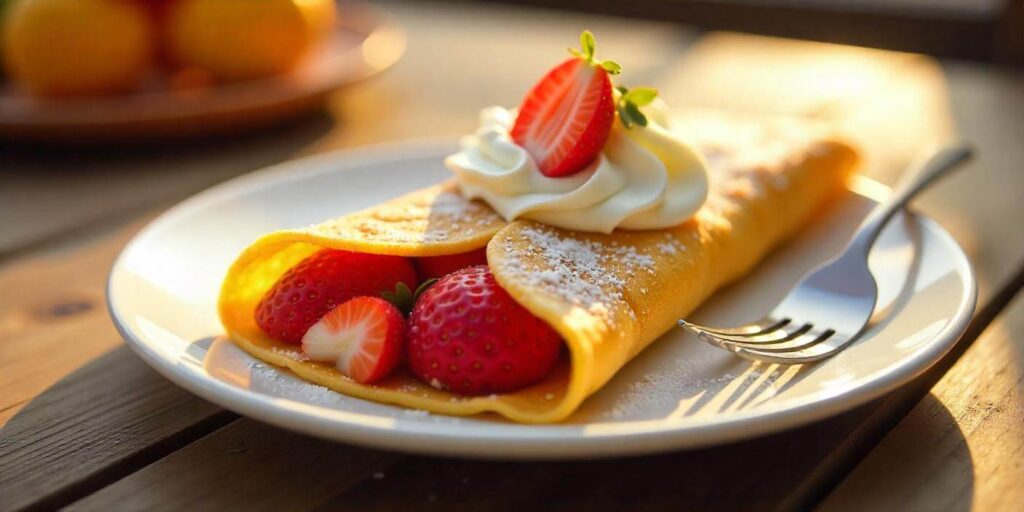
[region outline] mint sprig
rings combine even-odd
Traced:
[[[597,60],[595,57],[596,45],[596,41],[593,33],[588,30],[584,30],[580,36],[580,49],[568,48],[568,51],[573,55],[582,59],[589,64],[593,66],[599,66],[611,75],[617,75],[621,73],[622,68],[616,61],[610,60]]]
[[[407,317],[410,314],[418,298],[431,286],[438,281],[437,277],[425,281],[419,285],[414,292],[403,282],[397,282],[394,292],[388,291],[380,292],[380,296],[392,304]]]
[[[637,126],[646,127],[648,123],[647,117],[640,109],[640,107],[647,106],[655,100],[658,94],[657,89],[650,87],[638,87],[631,89],[621,86],[615,86],[619,94],[616,103],[616,109],[619,115],[620,120],[625,127],[630,128],[635,125]]]

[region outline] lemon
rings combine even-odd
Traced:
[[[171,5],[167,14],[164,38],[167,54],[178,66],[202,69],[220,81],[235,81],[283,73],[293,69],[300,61],[333,27],[337,15],[334,0],[180,0]]]
[[[125,90],[135,85],[151,65],[155,36],[149,15],[139,3],[120,0],[17,0],[6,6],[2,30],[5,68],[9,77],[21,87],[32,93],[49,96],[106,94]]]

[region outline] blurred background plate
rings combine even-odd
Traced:
[[[84,143],[188,137],[248,130],[285,120],[320,107],[327,94],[343,86],[376,74],[394,64],[405,50],[405,35],[401,26],[387,11],[360,1],[348,0],[339,2],[339,21],[330,39],[318,47],[296,70],[284,75],[213,86],[209,88],[173,91],[155,83],[146,90],[122,95],[90,98],[48,99],[30,96],[16,90],[8,83],[0,82],[0,137]]]

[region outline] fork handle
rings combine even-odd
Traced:
[[[857,253],[866,257],[881,231],[891,218],[899,211],[915,196],[938,179],[968,160],[972,154],[972,149],[964,143],[956,143],[943,146],[933,147],[921,153],[914,161],[897,184],[889,198],[874,208],[861,224],[850,243],[846,253]]]

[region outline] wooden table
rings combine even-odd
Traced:
[[[337,93],[323,113],[256,134],[166,147],[109,148],[94,150],[0,145],[0,426],[0,510],[45,509],[357,509],[361,510],[566,508],[592,510],[650,509],[659,510],[774,509],[874,510],[1019,509],[1024,490],[1024,301],[1013,299],[1024,281],[1023,174],[1024,75],[979,64],[935,61],[919,56],[727,34],[704,34],[671,25],[495,6],[475,8],[417,3],[390,5],[410,30],[408,55],[385,76]],[[621,60],[631,84],[653,83],[673,105],[805,114],[831,119],[861,141],[869,161],[862,172],[891,183],[912,151],[924,140],[956,132],[975,143],[980,157],[965,170],[935,187],[916,207],[948,228],[969,253],[981,284],[977,317],[952,353],[931,371],[890,395],[842,415],[789,432],[720,447],[650,457],[567,463],[507,463],[408,456],[315,440],[249,420],[202,401],[162,379],[125,348],[103,308],[104,281],[115,255],[141,226],[167,206],[215,182],[294,157],[339,148],[425,136],[455,136],[473,129],[478,108],[492,103],[515,104],[533,79],[559,58],[583,26],[598,33],[602,54]]]

